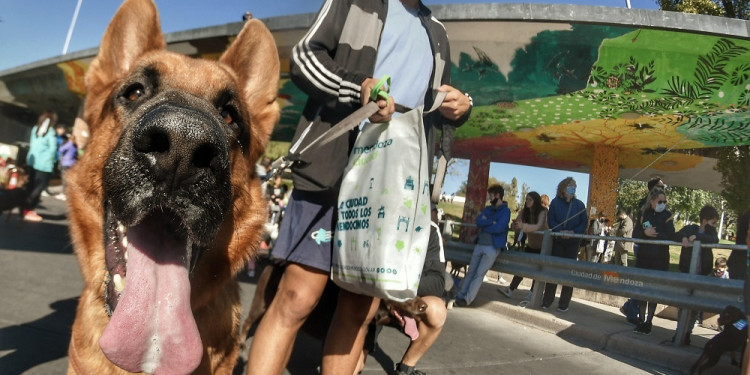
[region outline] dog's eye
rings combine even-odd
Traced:
[[[233,116],[230,110],[226,109],[222,109],[221,114],[222,119],[223,119],[226,124],[231,124],[235,121],[234,120]]]
[[[131,102],[135,101],[141,97],[145,94],[144,88],[140,85],[133,85],[132,87],[128,88],[129,89],[125,92],[124,96],[127,100]]]

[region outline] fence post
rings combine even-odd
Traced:
[[[695,322],[690,322],[690,318],[693,313],[691,309],[680,308],[678,311],[678,318],[676,332],[675,331],[673,346],[682,346],[685,339],[692,327],[688,327],[689,324]],[[689,273],[693,275],[697,273],[700,260],[701,245],[700,241],[695,240],[693,243],[690,264]],[[693,290],[691,289],[690,293],[692,294]]]
[[[534,287],[528,306],[532,308],[537,308],[541,306],[542,302],[543,294],[546,284],[546,282],[539,280],[535,280]],[[553,239],[551,235],[551,230],[547,228],[544,232],[540,255],[550,255],[552,246]]]

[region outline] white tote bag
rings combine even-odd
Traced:
[[[397,301],[403,301],[416,297],[429,239],[430,225],[430,192],[427,153],[421,107],[393,119],[390,123],[365,125],[356,142],[347,165],[338,198],[338,222],[335,230],[331,274],[332,280],[342,288],[352,292]]]

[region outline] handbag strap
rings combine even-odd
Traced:
[[[270,180],[287,168],[291,167],[295,162],[300,161],[305,154],[315,147],[320,147],[338,138],[356,127],[379,110],[376,100],[379,98],[388,98],[388,89],[383,89],[384,84],[390,87],[390,77],[386,75],[374,86],[370,93],[371,101],[347,116],[311,142],[300,151],[295,151],[306,135],[307,129],[294,146],[293,144],[288,155],[280,157],[271,164],[271,170],[265,175],[265,180]],[[430,110],[423,113],[430,113],[437,109],[442,103],[447,93],[439,91]],[[395,111],[403,113],[410,111],[411,109],[395,102]],[[442,179],[440,182],[440,188],[442,188]]]

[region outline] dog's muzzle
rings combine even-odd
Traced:
[[[105,215],[104,231],[106,260],[109,277],[105,298],[110,320],[99,342],[106,357],[128,371],[149,371],[164,365],[161,361],[164,351],[183,348],[165,357],[176,359],[200,358],[202,347],[190,305],[190,278],[200,253],[212,242],[224,219],[225,214],[231,211],[231,190],[229,166],[229,140],[218,117],[205,110],[175,102],[162,102],[147,111],[124,129],[117,146],[106,162],[103,179]],[[159,322],[138,330],[131,329],[144,322]],[[176,339],[188,345],[173,345]]]

